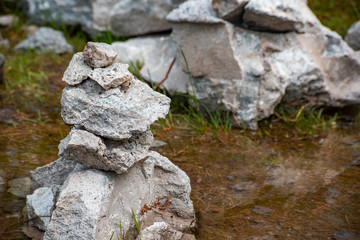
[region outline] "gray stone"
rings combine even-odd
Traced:
[[[68,67],[64,73],[62,80],[63,81],[70,85],[74,85],[79,84],[84,80],[88,78],[88,75],[92,70],[93,69],[84,62],[83,53],[79,52],[79,53],[74,54],[70,62]]]
[[[112,7],[108,9],[108,14],[109,18],[108,21],[109,27],[114,34],[118,36],[133,36],[142,35],[154,32],[160,32],[172,29],[171,28],[165,19],[168,14],[173,8],[177,7],[179,3],[183,2],[185,0],[143,0],[135,2],[131,0],[123,0],[121,1],[117,1]],[[95,21],[97,21],[96,17],[101,14],[95,14]],[[97,1],[100,5],[103,1]]]
[[[346,37],[345,35],[345,40],[349,45],[351,47],[355,50],[360,50],[360,21],[358,21],[351,25],[351,26],[347,32]]]
[[[39,53],[50,52],[57,54],[68,53],[73,53],[73,46],[68,43],[65,38],[62,32],[53,29],[48,27],[41,27],[35,34],[30,36],[25,40],[15,46],[15,50],[20,52],[24,52],[28,50],[33,50]]]
[[[159,83],[163,79],[164,79],[169,68],[176,54],[177,46],[170,36],[154,36],[152,37],[147,37],[135,38],[122,42],[116,42],[112,44],[113,48],[119,53],[115,61],[124,63],[135,64],[137,61],[143,64],[140,73],[143,77],[151,81],[155,84]],[[171,94],[176,93],[187,93],[187,88],[189,84],[189,76],[181,69],[180,62],[181,59],[176,59],[167,79],[165,81],[160,87],[166,89]]]
[[[80,25],[83,30],[94,36],[98,35],[99,31],[103,32],[108,31],[117,36],[127,36],[142,35],[154,32],[158,32],[170,30],[170,27],[165,18],[167,14],[185,0],[139,0],[135,1],[129,0],[80,0],[76,1],[72,0],[25,0],[27,19],[32,22],[38,24],[46,24],[53,23],[71,25],[73,26]]]
[[[98,170],[87,170],[70,174],[63,186],[49,225],[43,239],[110,239],[113,232],[117,232],[120,228],[120,222],[124,233],[131,233],[135,226],[132,215],[132,209],[142,230],[156,222],[166,222],[172,229],[186,234],[193,229],[195,219],[193,207],[190,197],[190,180],[185,173],[164,157],[155,152],[149,152],[149,157],[144,162],[137,164],[126,172],[120,175]],[[170,201],[164,215],[164,210],[154,207],[141,214],[143,207],[158,202],[160,207],[165,205],[170,196]]]
[[[102,211],[107,208],[112,190],[113,190],[114,179],[112,175],[108,173],[95,170],[87,170],[70,174],[66,181],[65,181],[57,201],[55,210],[53,212],[50,222],[47,227],[47,231],[45,232],[44,239],[96,239],[95,235],[97,231],[97,223],[103,216]],[[100,239],[108,239],[106,238],[97,238]]]
[[[273,112],[275,107],[281,102],[305,101],[312,105],[343,106],[351,104],[356,104],[360,101],[359,62],[360,55],[352,50],[342,41],[340,36],[321,26],[318,32],[314,33],[297,34],[293,32],[283,34],[256,32],[236,27],[228,22],[222,21],[216,24],[211,21],[196,22],[188,21],[192,16],[191,11],[185,8],[182,12],[182,21],[172,22],[173,28],[172,36],[181,50],[176,53],[179,60],[184,52],[187,64],[182,60],[181,65],[184,71],[188,69],[192,76],[192,83],[188,91],[195,96],[200,104],[205,106],[207,110],[212,111],[220,110],[233,112],[234,125],[253,129],[257,129],[257,121],[270,116]],[[206,1],[201,1],[203,5]]]
[[[88,65],[95,68],[104,67],[111,65],[114,61],[117,55],[117,52],[112,49],[111,45],[105,44],[107,43],[92,42],[88,42],[84,48],[83,53],[84,60],[86,63]]]
[[[153,136],[150,130],[143,133],[137,133],[128,139],[117,141],[102,138],[83,130],[73,129],[67,137],[63,140],[61,142],[59,146],[59,155],[64,158],[78,162],[88,167],[104,170],[114,171],[119,174],[123,173],[139,161],[142,160],[148,156],[148,150],[153,139]]]
[[[9,14],[7,15],[1,15],[0,18],[0,26],[7,27],[11,27],[15,25],[18,21],[19,19],[18,17],[14,15]]]
[[[250,29],[273,32],[282,32],[295,31],[300,33],[307,32],[317,33],[321,25],[319,21],[307,6],[306,1],[292,0],[250,0],[246,6],[244,11],[243,20],[246,26]]]
[[[154,91],[145,84],[138,80],[133,79],[127,91],[123,91],[118,88],[113,88],[105,90],[93,80],[87,80],[76,86],[68,86],[64,89],[61,101],[62,107],[62,116],[66,124],[77,124],[82,126],[88,131],[106,138],[117,140],[129,138],[134,134],[140,132],[144,132],[150,129],[150,125],[159,118],[164,118],[169,110],[170,99],[164,95]]]
[[[167,143],[163,141],[158,140],[154,140],[151,144],[151,148],[159,148],[167,145]]]
[[[117,63],[115,63],[105,68],[96,68],[90,72],[88,76],[95,81],[105,89],[107,90],[111,88],[115,88],[118,87],[122,85],[127,85],[127,87],[133,78],[134,78],[132,74],[128,71],[129,65],[127,64]]]
[[[194,226],[195,222],[194,212],[192,202],[190,199],[190,180],[186,174],[166,158],[155,152],[149,151],[149,157],[144,162],[131,168],[125,173],[116,177],[114,188],[110,202],[109,207],[104,214],[106,217],[100,220],[98,226],[97,239],[109,239],[113,230],[118,231],[120,220],[125,233],[134,227],[134,223],[131,210],[133,210],[139,223],[141,231],[147,227],[152,225],[156,222],[165,222],[169,224],[171,228],[184,233],[190,233]],[[159,206],[164,206],[170,196],[170,201],[167,210],[165,211],[156,207],[151,208],[141,214],[141,210],[146,206],[150,207],[154,203],[160,203]]]
[[[243,12],[245,5],[250,1],[248,0],[212,0],[212,6],[213,8],[217,13],[220,18],[234,22],[240,22],[241,20],[241,16]]]
[[[255,213],[260,215],[264,215],[266,216],[272,213],[273,210],[271,208],[262,206],[257,206],[257,205],[253,207],[252,210]]]
[[[39,167],[35,170],[30,172],[30,176],[32,181],[32,190],[40,187],[47,187],[49,188],[55,185],[61,186],[66,179],[70,173],[85,169],[82,165],[76,162],[62,158],[59,159],[51,163],[41,167]]]
[[[170,225],[164,222],[155,222],[154,224],[146,228],[141,231],[139,236],[135,239],[140,240],[160,240],[164,239],[169,240],[188,240],[192,239],[195,240],[194,236],[189,234],[185,234],[181,232],[177,231],[170,227]]]
[[[62,23],[63,24],[77,26],[75,25],[80,25],[84,31],[86,31],[91,34],[95,34],[93,27],[93,13],[92,4],[93,0],[81,0],[77,1],[71,0],[61,0],[63,1],[55,0],[25,0],[24,2],[27,6],[26,10],[27,20],[33,23],[41,25],[51,23],[57,23],[60,27]]]
[[[19,178],[11,180],[8,183],[9,187],[8,192],[16,196],[24,198],[30,193],[30,188],[31,182],[29,177],[25,177],[23,178]]]
[[[183,22],[191,23],[204,23],[213,24],[220,23],[223,21],[216,17],[216,13],[213,9],[211,5],[211,0],[190,0],[183,3],[177,8],[170,12],[166,19],[171,23],[185,23]]]
[[[29,220],[30,226],[35,226],[45,232],[50,221],[52,212],[55,206],[55,195],[52,189],[47,187],[42,187],[35,190],[33,194],[27,196],[26,206],[27,214]]]

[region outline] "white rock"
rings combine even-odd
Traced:
[[[35,226],[44,231],[46,231],[48,225],[50,221],[52,212],[55,206],[55,195],[52,189],[47,187],[42,187],[37,189],[36,189],[32,195],[28,195],[27,198],[26,207],[28,218],[30,221],[30,226]]]
[[[144,133],[136,133],[129,139],[116,141],[104,139],[86,131],[82,130],[73,129],[67,137],[60,142],[59,149],[59,155],[64,158],[78,162],[88,167],[104,170],[114,171],[119,174],[123,173],[139,161],[142,160],[148,156],[148,150],[153,140],[153,136],[150,130]]]
[[[115,62],[119,62],[132,64],[136,64],[137,61],[144,64],[140,71],[141,75],[147,79],[150,79],[155,85],[165,78],[167,72],[176,54],[177,46],[170,36],[154,36],[152,37],[147,37],[135,38],[122,42],[116,42],[112,44],[113,48],[118,52]],[[172,94],[176,92],[179,93],[187,93],[187,88],[189,84],[189,76],[181,68],[180,64],[181,59],[176,59],[167,79],[165,81],[160,87],[165,89]]]
[[[50,52],[57,54],[72,53],[74,48],[66,40],[62,32],[53,29],[48,27],[41,27],[35,34],[30,36],[25,40],[14,47],[16,51],[24,52],[28,50],[34,50],[39,53]]]
[[[7,15],[1,15],[0,18],[0,26],[7,27],[11,27],[15,25],[18,21],[19,19],[18,17],[14,15],[9,14]]]
[[[85,170],[87,171],[78,172],[70,174],[66,181],[65,181],[57,201],[55,210],[53,212],[51,219],[44,236],[44,240],[65,239],[96,239],[95,235],[97,232],[97,224],[103,216],[102,211],[107,208],[108,202],[113,188],[114,180],[111,174],[95,170]]]
[[[128,85],[134,77],[133,76],[128,70],[129,64],[115,63],[105,68],[96,68],[90,72],[88,76],[95,81],[105,89],[115,88],[120,86],[123,85]]]
[[[170,12],[166,19],[171,23],[183,22],[194,23],[206,23],[213,24],[220,23],[223,21],[216,17],[216,13],[213,9],[211,5],[211,0],[190,0],[183,3],[177,8]]]
[[[310,32],[315,33],[319,31],[321,25],[319,21],[307,6],[306,1],[292,0],[250,0],[248,4],[245,7],[243,19],[248,28],[256,30],[275,32],[283,32],[294,31],[302,33],[303,32]]]
[[[105,43],[95,42],[88,42],[85,46],[83,51],[83,55],[85,63],[91,67],[97,68],[102,67],[106,67],[112,64],[116,57],[117,53],[112,49],[111,45]]]
[[[154,91],[145,84],[138,80],[133,80],[131,85],[125,92],[118,88],[113,88],[105,90],[93,80],[87,80],[76,86],[68,86],[64,89],[61,101],[62,107],[62,116],[66,124],[77,124],[82,126],[88,131],[106,138],[117,140],[129,138],[134,134],[140,132],[144,132],[150,129],[150,125],[159,118],[164,118],[169,110],[170,99],[164,95]]]
[[[351,25],[351,26],[347,32],[346,37],[345,35],[345,40],[349,45],[351,47],[355,50],[360,50],[360,21],[358,21]]]
[[[130,169],[125,173],[116,177],[113,194],[108,208],[104,214],[106,216],[99,221],[97,239],[109,239],[112,231],[118,231],[120,221],[125,232],[128,232],[129,228],[134,228],[134,223],[131,210],[133,210],[139,223],[141,230],[154,224],[154,222],[166,222],[174,229],[181,232],[191,232],[195,223],[195,217],[192,202],[190,199],[190,180],[186,174],[166,158],[155,152],[150,151],[148,158],[141,164],[137,165]],[[162,207],[167,201],[168,197],[170,197],[171,202],[163,217],[163,210],[155,208],[141,215],[140,211],[145,205],[149,206],[159,199]]]
[[[84,62],[83,54],[84,53],[81,52],[74,54],[70,62],[68,67],[64,73],[62,80],[63,81],[70,85],[74,85],[79,84],[84,80],[88,78],[88,75],[92,70],[93,69]]]
[[[123,174],[119,175],[98,170],[86,170],[70,174],[64,184],[52,215],[51,221],[46,231],[44,239],[110,239],[113,232],[118,232],[120,228],[120,222],[124,233],[131,233],[135,226],[132,214],[132,209],[142,230],[158,222],[166,222],[170,227],[172,232],[178,231],[184,233],[188,233],[193,229],[195,222],[194,210],[190,196],[190,180],[185,173],[167,159],[155,152],[150,152],[149,157],[142,163],[136,165]],[[159,199],[159,205],[164,206],[169,196],[171,201],[164,215],[162,209],[154,208],[141,215],[140,211],[146,204],[150,206]],[[192,235],[184,234],[190,237]]]
[[[170,225],[164,222],[155,222],[154,224],[142,230],[137,238],[137,240],[164,240],[162,239],[171,240],[186,240],[195,239],[196,238],[192,235],[184,236],[184,233],[175,230],[170,227]]]

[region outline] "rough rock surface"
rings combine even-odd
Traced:
[[[106,67],[112,64],[117,56],[117,52],[114,51],[111,46],[105,43],[93,42],[88,42],[84,48],[83,53],[84,60],[86,64],[93,68]]]
[[[125,173],[117,176],[114,184],[114,188],[108,209],[103,213],[107,218],[101,218],[98,225],[97,239],[109,239],[111,232],[119,228],[119,223],[121,220],[122,228],[126,231],[134,227],[131,209],[133,209],[141,229],[151,226],[155,222],[166,222],[174,229],[186,233],[190,233],[195,223],[195,217],[192,202],[190,199],[190,180],[185,173],[166,158],[155,152],[149,151],[149,157],[144,162],[131,168]],[[150,206],[154,203],[159,202],[159,206],[164,206],[169,198],[169,196],[171,201],[164,215],[162,210],[155,207],[141,214],[141,209],[145,206]]]
[[[134,134],[131,138],[119,141],[115,141],[99,137],[89,132],[82,130],[73,129],[67,137],[60,142],[59,149],[59,155],[64,158],[78,162],[84,165],[84,166],[98,169],[114,171],[119,174],[125,172],[137,162],[144,159],[148,156],[148,150],[153,140],[153,136],[150,130],[146,132]]]
[[[82,81],[87,79],[89,74],[92,70],[92,68],[85,63],[84,60],[83,53],[80,52],[73,55],[68,67],[64,73],[62,80],[63,81],[70,85],[73,85],[80,84]]]
[[[232,112],[235,125],[256,129],[258,121],[271,115],[274,109],[280,102],[305,101],[311,104],[334,106],[343,106],[349,104],[356,104],[360,102],[359,91],[360,93],[359,54],[353,51],[342,41],[340,36],[324,27],[318,27],[319,31],[315,33],[309,28],[303,28],[309,32],[299,34],[295,32],[283,33],[275,33],[257,32],[240,28],[222,19],[214,20],[217,16],[210,11],[197,11],[197,17],[193,17],[196,9],[208,9],[211,3],[207,0],[202,1],[190,1],[183,4],[169,14],[168,19],[173,25],[172,37],[183,52],[177,51],[178,59],[184,54],[187,60],[187,64],[183,60],[181,66],[185,72],[188,68],[193,78],[193,86],[189,89],[206,108],[211,111],[218,109]],[[194,9],[189,9],[190,4]]]
[[[144,132],[150,129],[150,125],[159,118],[164,118],[169,110],[170,99],[164,95],[154,91],[145,84],[138,80],[133,79],[127,91],[123,91],[118,88],[113,88],[105,90],[93,80],[87,80],[76,86],[68,86],[64,89],[61,101],[62,107],[62,116],[66,124],[77,124],[82,126],[88,131],[106,138],[117,140],[129,138],[134,134],[140,132]]]
[[[96,68],[90,72],[88,76],[95,81],[105,89],[107,90],[111,88],[115,88],[124,85],[128,86],[133,78],[134,78],[132,74],[128,71],[129,65],[127,64],[117,63],[115,63],[105,68]]]
[[[345,37],[345,40],[349,45],[351,47],[355,50],[360,50],[360,21],[358,21],[353,24],[352,25],[349,29]]]
[[[82,29],[95,36],[98,31],[104,32],[110,30],[115,36],[127,36],[142,35],[154,32],[170,30],[170,26],[165,19],[166,15],[174,8],[185,0],[141,0],[137,1],[127,0],[84,0],[80,1],[68,0],[25,0],[27,6],[27,15],[29,20],[37,24],[56,23],[64,23],[67,25],[80,25]]]
[[[53,29],[48,27],[41,27],[35,34],[30,36],[25,40],[14,47],[16,51],[24,52],[28,50],[34,50],[39,53],[50,52],[58,54],[67,53],[73,53],[73,46],[68,43],[65,38],[62,32]]]
[[[143,77],[150,80],[157,85],[165,76],[176,54],[177,46],[170,36],[154,36],[152,37],[147,37],[135,38],[122,42],[116,42],[112,44],[113,48],[119,53],[115,61],[115,62],[119,62],[132,64],[136,64],[137,61],[144,64],[139,72]],[[167,79],[160,87],[165,89],[170,93],[187,93],[187,88],[189,84],[189,77],[181,68],[180,63],[181,59],[176,59]]]
[[[55,195],[52,189],[48,187],[42,187],[35,190],[33,194],[27,196],[26,205],[26,209],[28,216],[30,220],[30,226],[35,226],[44,231],[46,231],[48,225],[50,221],[51,217],[55,204]]]
[[[251,29],[256,30],[275,32],[283,32],[294,31],[302,33],[303,32],[311,32],[316,33],[321,25],[316,17],[308,7],[305,1],[293,0],[250,0],[246,6],[244,11],[243,20],[246,26]]]
[[[137,240],[159,240],[163,239],[170,240],[187,240],[194,239],[196,238],[192,235],[182,233],[171,228],[170,225],[164,222],[155,222],[154,224],[142,230],[137,238]]]
[[[113,178],[112,174],[95,170],[87,170],[70,174],[64,183],[56,203],[56,207],[52,214],[51,220],[47,227],[44,237],[44,240],[49,239],[95,239],[95,235],[97,231],[96,226],[102,216],[101,211],[106,208],[113,188]],[[97,238],[100,239],[108,239],[106,238]]]
[[[69,174],[84,169],[84,167],[79,163],[61,158],[59,159],[53,162],[42,167],[39,167],[35,170],[30,172],[30,176],[32,181],[32,189],[36,189],[40,187],[51,187],[55,185],[60,187],[66,179]]]
[[[166,158],[151,150],[147,159],[131,168],[126,172],[120,175],[114,173],[91,169],[70,173],[63,185],[50,221],[47,226],[44,239],[110,239],[112,232],[117,231],[121,220],[123,231],[130,233],[134,227],[131,209],[135,214],[142,231],[156,222],[165,222],[169,225],[160,234],[167,236],[178,236],[180,231],[183,237],[174,239],[195,239],[189,234],[194,227],[195,221],[193,206],[190,197],[190,180],[185,173]],[[154,207],[141,214],[141,209],[154,203],[158,202],[158,206],[164,206],[170,198],[168,208],[163,216],[164,210]],[[54,168],[53,164],[48,168]],[[51,203],[50,199],[46,204]]]
[[[241,16],[243,12],[245,5],[250,1],[248,0],[212,0],[212,5],[213,9],[217,12],[219,18],[220,18],[234,22],[240,22],[241,20]]]
[[[131,0],[124,0],[120,1],[117,1],[110,10],[108,22],[110,28],[113,33],[118,36],[133,36],[147,34],[145,33],[160,32],[170,30],[170,26],[165,19],[167,15],[172,9],[177,7],[179,3],[183,2],[185,0],[142,0],[138,2],[135,2]],[[96,16],[100,16],[97,13]]]

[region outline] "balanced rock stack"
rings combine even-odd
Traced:
[[[62,101],[62,116],[66,124],[75,125],[70,133],[59,145],[59,160],[31,172],[33,194],[27,197],[27,211],[31,226],[34,226],[44,231],[44,239],[110,239],[112,234],[127,233],[139,239],[195,239],[191,233],[195,225],[195,219],[193,205],[190,199],[190,180],[186,174],[166,158],[155,152],[149,150],[154,139],[149,126],[159,118],[164,118],[169,110],[170,99],[152,89],[134,77],[128,70],[128,64],[114,63],[117,53],[107,44],[89,42],[82,53],[75,53],[62,79],[69,85],[63,90]],[[133,211],[140,226],[140,235],[135,230],[135,222],[132,213]]]

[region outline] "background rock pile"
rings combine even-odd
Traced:
[[[34,193],[27,196],[27,210],[31,225],[45,231],[44,239],[110,239],[113,232],[122,232],[134,233],[135,227],[132,211],[134,211],[141,228],[139,239],[161,239],[195,239],[191,233],[195,223],[194,209],[190,197],[190,180],[186,174],[166,158],[148,149],[154,140],[149,126],[159,118],[164,118],[169,110],[170,99],[152,89],[137,79],[127,70],[128,64],[113,63],[117,53],[107,44],[89,42],[82,53],[75,53],[62,79],[69,84],[63,91],[62,102],[62,116],[66,124],[75,125],[70,133],[59,145],[59,159],[43,167],[37,168],[31,175]]]

